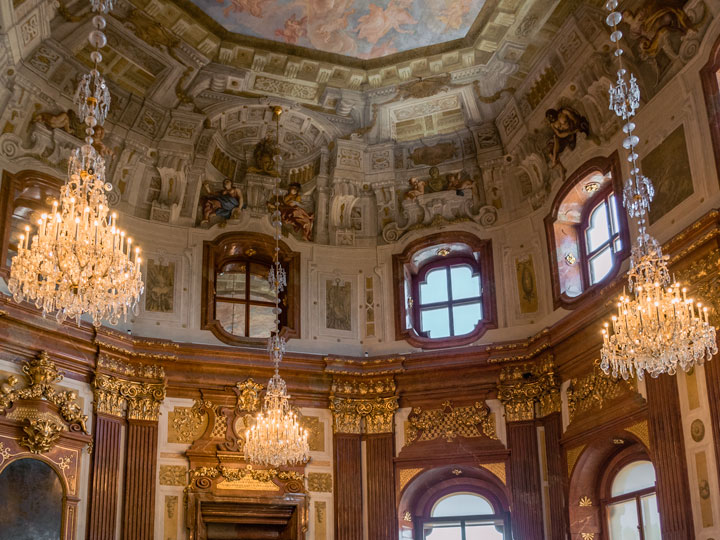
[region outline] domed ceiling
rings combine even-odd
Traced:
[[[397,53],[447,42],[465,37],[479,16],[487,0],[377,0],[371,3],[364,0],[190,0],[194,4],[229,32],[295,45],[326,52],[366,59],[380,58]]]

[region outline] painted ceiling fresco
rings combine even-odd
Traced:
[[[372,2],[365,0],[190,0],[230,32],[292,44],[328,52],[367,59],[377,58],[403,51],[445,42],[464,37],[487,0],[376,0]]]

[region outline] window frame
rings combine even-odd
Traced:
[[[268,265],[272,263],[275,246],[274,238],[266,234],[243,232],[230,232],[221,235],[214,239],[203,243],[202,299],[201,304],[201,329],[210,331],[222,342],[232,345],[264,347],[267,342],[267,337],[257,338],[233,335],[225,329],[216,318],[216,299],[215,288],[217,275],[227,264],[236,262],[246,264],[249,273],[249,263],[258,263]],[[284,242],[280,240],[280,261],[287,273],[287,288],[281,295],[281,307],[283,311],[281,315],[281,330],[280,335],[288,339],[299,337],[300,333],[300,254],[292,251]],[[248,310],[252,300],[242,300]],[[246,320],[246,329],[250,323],[249,316]],[[246,279],[246,292],[250,283]]]
[[[424,349],[435,349],[467,345],[476,341],[489,329],[497,328],[497,315],[493,258],[491,239],[481,239],[470,233],[463,231],[449,231],[424,237],[408,244],[401,254],[393,254],[393,281],[395,285],[393,292],[395,307],[395,340],[404,340],[413,346]],[[414,288],[417,278],[424,269],[435,262],[441,264],[461,258],[472,258],[475,262],[475,267],[479,269],[481,285],[481,301],[483,317],[472,332],[463,335],[440,338],[431,338],[421,335],[417,330],[416,301],[409,310],[405,302],[406,272],[410,272],[410,291],[414,300],[418,297],[417,292]],[[467,255],[446,258],[438,256],[425,262],[418,269],[413,269],[413,257],[420,251],[442,244],[464,244],[468,249]],[[405,322],[410,314],[413,327],[405,329]]]
[[[549,213],[545,218],[546,239],[547,239],[554,308],[574,309],[584,301],[596,295],[617,277],[624,262],[630,256],[630,236],[627,215],[622,204],[623,186],[618,152],[616,151],[606,157],[598,157],[588,160],[569,176],[559,189],[554,199]],[[575,224],[578,241],[578,251],[580,258],[576,264],[581,264],[581,271],[583,290],[578,296],[572,297],[562,292],[561,288],[557,250],[557,241],[554,227],[562,204],[573,189],[594,173],[611,176],[610,184],[597,192],[584,203],[579,224]],[[608,197],[611,192],[615,194],[618,211],[618,221],[619,235],[622,245],[615,258],[611,270],[603,279],[592,285],[589,282],[589,260],[585,248],[584,230],[580,228],[599,199],[605,193]]]
[[[645,540],[645,535],[643,527],[643,519],[641,498],[651,494],[655,494],[657,503],[657,470],[656,474],[656,482],[654,486],[613,497],[611,493],[613,483],[620,471],[627,466],[640,461],[649,461],[655,469],[655,465],[649,457],[646,452],[635,447],[630,447],[611,459],[601,483],[600,513],[603,532],[603,537],[609,537],[611,528],[610,523],[610,506],[620,502],[635,500],[638,519],[639,534],[640,540]]]
[[[612,185],[608,185],[603,189],[598,191],[593,197],[588,200],[583,208],[580,221],[577,225],[578,235],[583,264],[582,267],[583,289],[586,290],[602,282],[612,273],[614,268],[617,264],[617,258],[626,248],[621,234],[620,211],[621,206],[617,208],[618,214],[617,232],[614,235],[611,230],[610,240],[599,247],[591,253],[588,251],[586,232],[588,230],[590,217],[593,211],[603,202],[606,204],[606,211],[609,224],[612,220],[612,212],[610,208],[610,196],[615,196],[616,205],[621,204],[618,200],[617,194],[614,190]],[[609,273],[595,284],[591,284],[590,260],[608,245],[610,246],[615,262]],[[614,243],[618,238],[621,242],[621,250],[615,251]]]
[[[478,303],[483,304],[483,292],[482,273],[478,263],[474,258],[467,256],[457,256],[440,258],[425,264],[419,270],[412,278],[411,288],[414,301],[412,308],[413,314],[413,321],[421,324],[422,312],[426,310],[447,307],[449,312],[449,327],[451,335],[443,338],[430,338],[424,332],[414,329],[419,335],[428,339],[450,339],[462,337],[469,334],[454,335],[454,324],[453,307],[458,306]],[[450,272],[451,267],[466,265],[472,269],[472,276],[480,276],[480,296],[457,300],[452,300],[452,284]],[[443,302],[433,302],[426,304],[420,304],[420,285],[426,282],[427,273],[443,267],[446,271],[446,280],[448,300]],[[479,321],[478,325],[482,323],[485,312]]]

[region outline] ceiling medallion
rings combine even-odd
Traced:
[[[274,374],[268,384],[261,411],[257,414],[254,425],[247,431],[244,450],[246,459],[251,463],[274,467],[303,464],[309,460],[309,446],[307,430],[301,427],[296,414],[292,409],[286,384],[279,374],[279,365],[283,358],[286,348],[285,339],[280,336],[280,303],[279,294],[287,286],[286,273],[279,260],[279,241],[282,225],[282,216],[277,206],[271,217],[274,230],[275,248],[272,266],[268,276],[268,282],[274,293],[274,328],[268,341],[267,349],[274,366]],[[275,179],[273,192],[276,202],[280,197],[280,172],[281,157],[279,153],[274,156],[277,174]],[[283,110],[279,107],[273,107],[273,114],[276,121],[276,135],[279,144],[279,120]]]
[[[88,39],[95,48],[89,56],[94,63],[92,71],[81,78],[75,97],[78,115],[87,124],[85,144],[73,151],[68,162],[68,177],[60,193],[60,201],[53,202],[51,210],[41,215],[36,233],[31,235],[30,227],[25,226],[25,234],[21,236],[16,256],[12,259],[8,289],[17,303],[26,299],[42,309],[43,316],[54,311],[59,323],[70,317],[80,323],[81,315],[90,314],[94,326],[100,326],[101,320],[108,319],[111,324],[117,324],[121,318],[127,319],[128,310],[138,314],[139,300],[144,288],[140,268],[139,248],[133,248],[131,238],[118,228],[115,213],[110,214],[107,194],[113,186],[105,181],[105,160],[93,147],[95,126],[102,126],[109,110],[110,96],[108,86],[97,68],[103,57],[99,50],[108,43],[103,30],[107,23],[102,14],[112,8],[112,0],[91,0],[93,11],[98,12],[92,19],[93,28]]]
[[[619,0],[607,0],[605,5],[610,12],[605,21],[613,29],[609,39],[616,45],[615,55],[618,60],[617,82],[609,88],[610,107],[625,123],[622,129],[626,135],[622,145],[628,152],[627,158],[631,165],[630,176],[624,188],[623,204],[630,217],[635,219],[639,233],[636,244],[632,249],[628,282],[629,294],[623,292],[617,303],[617,314],[612,317],[611,323],[604,324],[600,367],[607,373],[627,379],[635,374],[640,381],[646,372],[655,378],[663,373],[674,375],[679,367],[686,371],[710,358],[718,352],[716,341],[716,330],[708,321],[707,309],[687,296],[687,288],[671,281],[667,256],[662,253],[660,245],[648,232],[646,218],[655,191],[651,180],[642,174],[636,149],[639,139],[633,132],[636,126],[632,120],[640,103],[640,91],[635,77],[623,67],[621,42],[622,32],[617,28],[622,19],[621,12],[615,11]]]

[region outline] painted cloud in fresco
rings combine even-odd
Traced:
[[[200,8],[229,31],[233,32],[360,58],[375,58],[403,51],[457,39],[465,36],[486,0],[233,0],[191,0]]]

